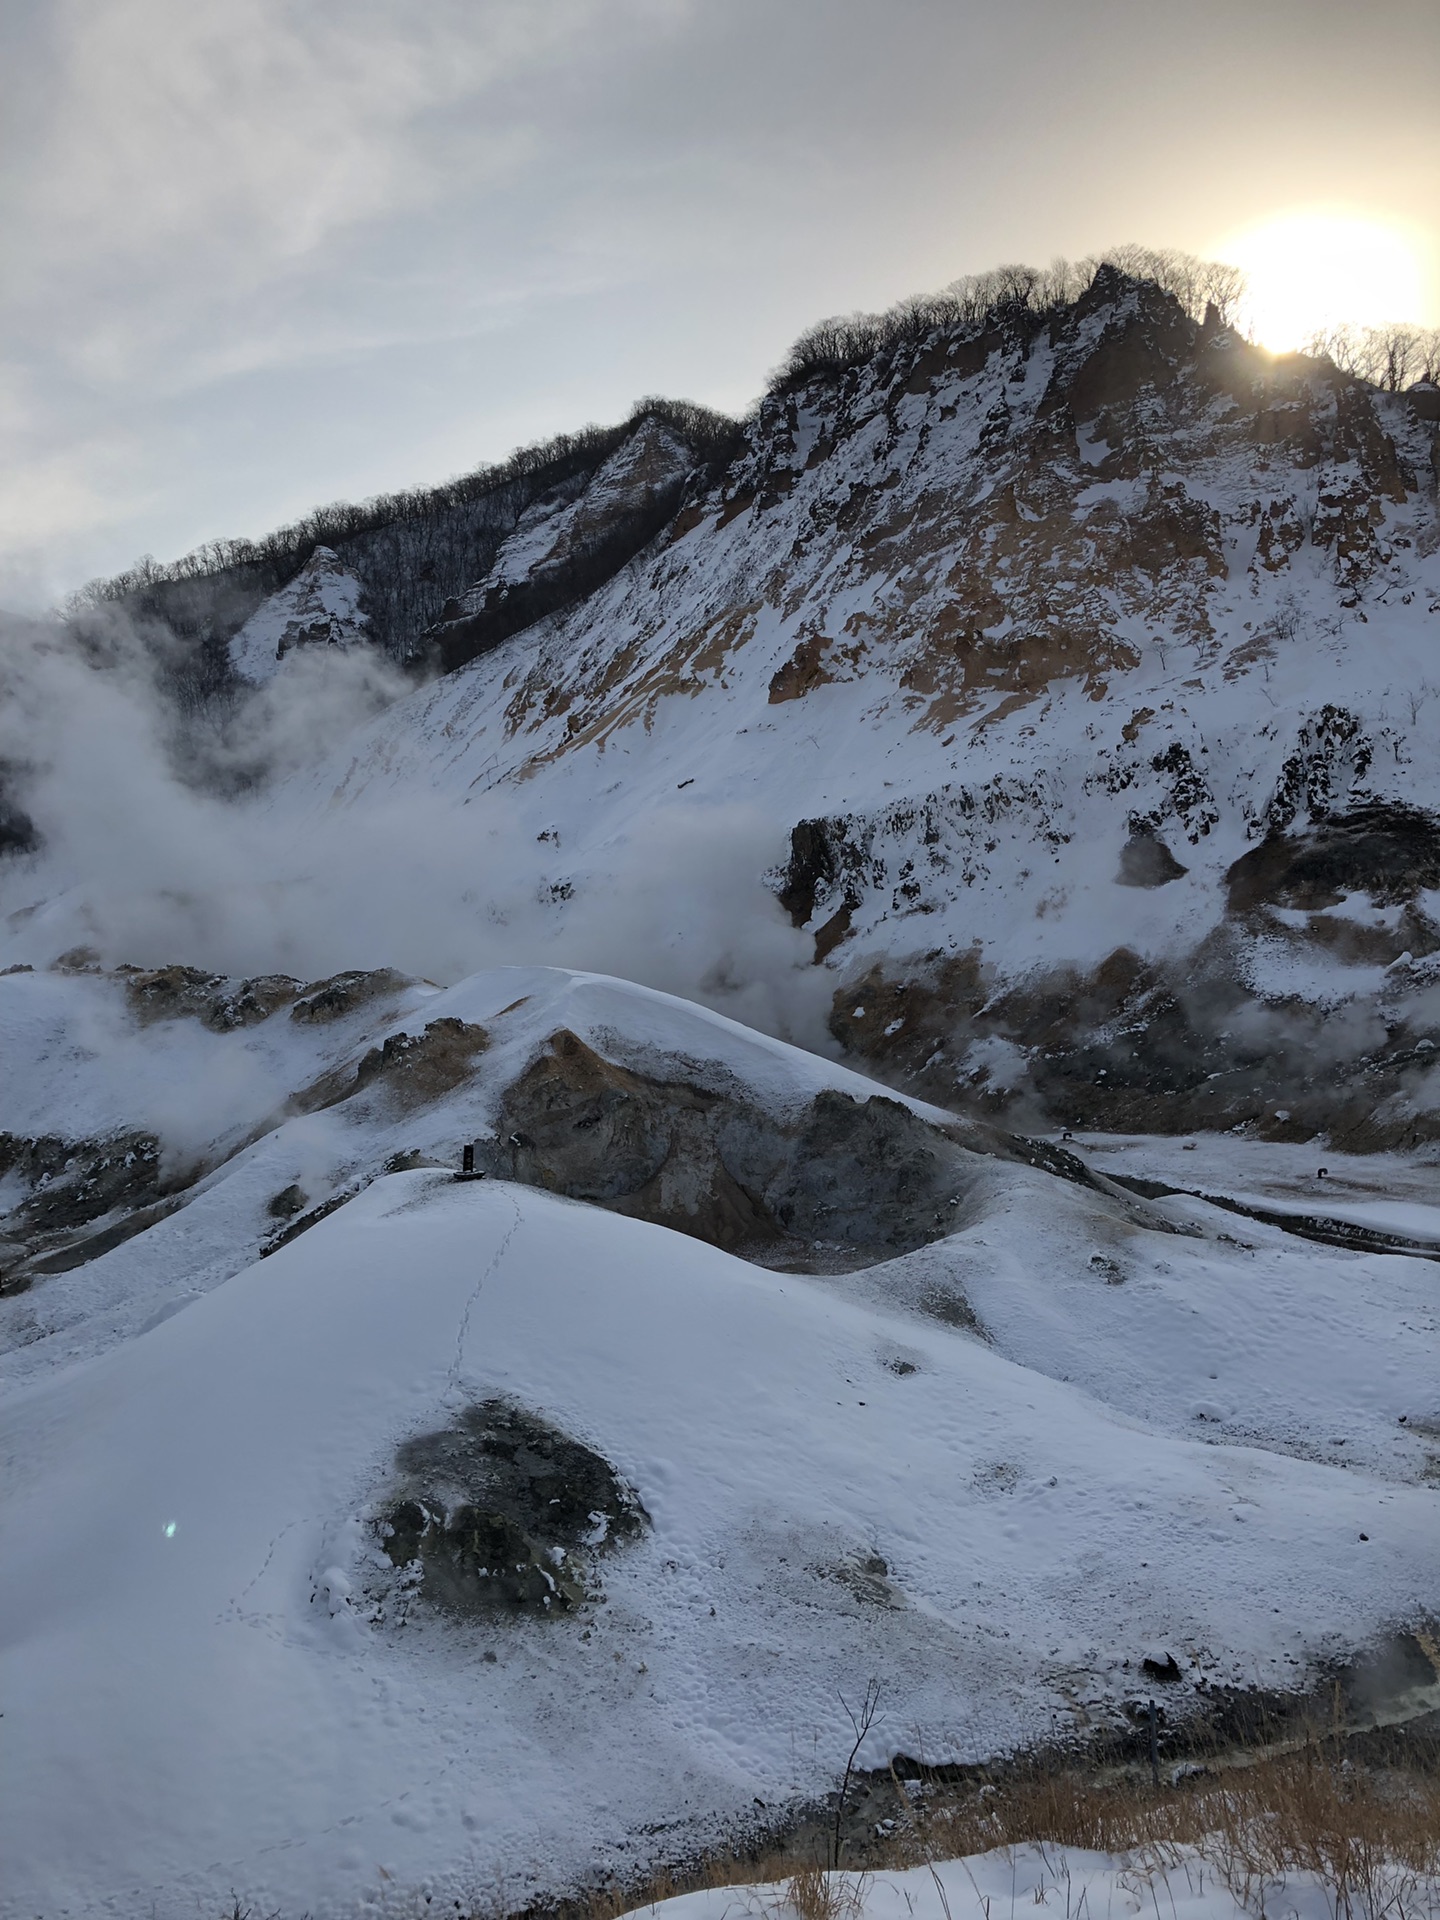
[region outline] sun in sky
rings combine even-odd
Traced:
[[[1217,256],[1243,269],[1248,287],[1238,315],[1242,329],[1275,353],[1298,349],[1317,333],[1338,326],[1368,327],[1397,322],[1432,325],[1432,268],[1423,239],[1402,223],[1355,214],[1316,210],[1287,212],[1232,233],[1214,249]]]

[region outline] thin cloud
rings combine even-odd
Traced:
[[[1364,13],[1312,0],[1211,0],[1202,27],[1181,0],[1018,0],[1005,11],[967,0],[349,0],[15,0],[0,19],[0,137],[5,143],[7,262],[0,316],[10,358],[0,377],[34,402],[8,425],[0,403],[0,466],[40,480],[10,545],[40,551],[57,586],[221,534],[256,533],[316,500],[438,479],[548,431],[622,413],[636,394],[664,388],[724,406],[753,395],[794,334],[822,313],[877,306],[1005,258],[1079,256],[1124,237],[1204,251],[1217,233],[1271,213],[1288,180],[1342,178],[1349,196],[1434,224],[1424,188],[1440,167],[1440,126],[1428,105],[1440,78],[1432,0],[1390,0]],[[1407,48],[1400,67],[1374,57],[1383,44]]]

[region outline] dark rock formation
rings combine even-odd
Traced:
[[[173,1194],[185,1185],[185,1178],[166,1179],[162,1173],[160,1143],[152,1133],[134,1129],[102,1139],[80,1140],[0,1134],[0,1176],[15,1175],[28,1192],[6,1216],[0,1238],[0,1292],[24,1291],[36,1277],[73,1269],[142,1231],[170,1210]]]
[[[637,1496],[598,1453],[527,1411],[497,1399],[469,1407],[453,1426],[407,1440],[397,1453],[398,1487],[376,1519],[383,1550],[397,1568],[420,1567],[422,1596],[438,1607],[461,1613],[510,1614],[572,1609],[585,1599],[601,1555],[640,1535],[649,1519]]]
[[[382,997],[396,995],[413,983],[409,977],[389,968],[369,971],[349,971],[303,986],[291,1010],[290,1019],[305,1023],[325,1023],[344,1017],[358,1008]]]
[[[1179,862],[1152,829],[1142,825],[1134,828],[1122,851],[1117,878],[1120,884],[1140,888],[1157,888],[1183,876],[1189,870]]]
[[[382,1087],[400,1107],[415,1107],[437,1099],[463,1083],[472,1073],[475,1060],[490,1043],[485,1028],[444,1016],[428,1024],[418,1036],[403,1032],[388,1036],[380,1046],[369,1049],[356,1066],[343,1065],[329,1071],[291,1100],[292,1111],[313,1112],[335,1105],[365,1090]]]
[[[482,1147],[489,1171],[667,1226],[773,1265],[858,1265],[913,1249],[958,1227],[976,1164],[965,1147],[885,1097],[861,1101],[827,1089],[788,1119],[760,1109],[737,1088],[650,1076],[608,1062],[564,1029],[503,1097],[495,1140]]]
[[[1227,874],[1230,912],[1242,914],[1262,904],[1313,912],[1338,905],[1347,894],[1364,894],[1378,907],[1413,900],[1417,893],[1440,887],[1440,822],[1421,810],[1392,803],[1362,806],[1344,815],[1316,820],[1303,833],[1273,834],[1233,864]]]
[[[165,968],[140,971],[121,969],[131,1013],[142,1026],[160,1020],[193,1017],[213,1031],[223,1032],[260,1023],[294,1000],[300,989],[299,983],[285,975],[260,976],[238,982],[189,967],[174,965]]]

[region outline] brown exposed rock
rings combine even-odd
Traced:
[[[1349,1012],[1338,1030],[1333,1010],[1301,1001],[1256,1001],[1234,932],[1220,931],[1185,959],[1158,964],[1119,948],[1094,970],[1050,967],[987,995],[980,959],[952,974],[955,957],[933,954],[908,966],[877,965],[835,993],[830,1031],[870,1074],[935,1102],[1006,1122],[1011,1114],[1047,1113],[1051,1124],[1119,1133],[1238,1129],[1266,1139],[1302,1141],[1323,1133],[1337,1151],[1373,1152],[1440,1139],[1440,1111],[1434,1098],[1440,1037],[1406,1013],[1402,997]],[[1257,904],[1268,940],[1314,956],[1318,950],[1354,964],[1383,965],[1440,952],[1440,927],[1412,900],[1393,925],[1375,926],[1331,910],[1313,910],[1304,924],[1279,921]],[[973,1051],[999,1039],[1010,1049],[1002,1072],[972,1067]],[[1279,863],[1270,877],[1287,887],[1287,868]],[[1011,1151],[997,1132],[989,1151]],[[1301,883],[1314,886],[1318,875],[1302,869]]]
[[[1004,348],[1004,335],[998,329],[991,329],[970,338],[942,342],[921,355],[904,386],[905,393],[917,394],[929,391],[942,375],[951,374],[969,377],[979,373],[986,365],[992,354]]]
[[[419,1107],[442,1097],[471,1077],[477,1056],[490,1044],[485,1028],[444,1016],[428,1024],[419,1036],[403,1032],[389,1036],[381,1045],[370,1049],[355,1067],[347,1065],[330,1070],[291,1100],[292,1111],[313,1112],[328,1108],[371,1088],[383,1088],[394,1103],[403,1108]]]
[[[754,1105],[737,1087],[691,1079],[660,1079],[606,1061],[574,1034],[563,1029],[504,1095],[495,1140],[484,1148],[489,1171],[676,1229],[767,1264],[791,1267],[864,1264],[923,1244],[957,1228],[973,1181],[973,1162],[967,1150],[896,1102],[879,1096],[861,1102],[839,1092],[823,1091],[790,1117],[779,1117]]]
[[[970,1023],[987,1001],[990,985],[978,947],[955,954],[930,956],[910,974],[893,974],[885,963],[875,963],[858,979],[837,988],[832,1000],[828,1029],[846,1052],[904,1075],[919,1076],[949,1060],[952,1085],[955,1059],[968,1043]]]
[[[818,965],[823,964],[831,953],[851,935],[854,909],[848,900],[828,917],[814,933],[814,962]]]
[[[348,971],[302,986],[289,1014],[292,1020],[307,1024],[326,1023],[346,1016],[360,1007],[381,998],[395,995],[415,983],[407,976],[388,968],[369,971]]]
[[[185,966],[173,965],[166,968],[126,973],[125,984],[130,1010],[137,1023],[145,1026],[156,1021],[192,1017],[213,1031],[222,1032],[260,1023],[294,1000],[301,986],[287,975],[265,975],[238,982]]]
[[[776,704],[802,697],[830,678],[825,666],[825,656],[829,643],[827,635],[814,634],[801,641],[790,658],[775,673],[769,684],[769,704]]]
[[[992,725],[1076,678],[1097,701],[1140,662],[1139,632],[1196,648],[1199,666],[1213,659],[1215,594],[1225,575],[1227,541],[1253,530],[1256,577],[1283,571],[1307,536],[1298,472],[1319,465],[1320,505],[1313,537],[1332,551],[1348,593],[1381,562],[1384,504],[1404,498],[1404,471],[1367,390],[1322,359],[1265,354],[1217,324],[1198,328],[1169,295],[1107,268],[1078,303],[1051,316],[998,318],[981,332],[940,329],[863,365],[830,370],[766,400],[711,509],[711,530],[664,549],[647,583],[646,611],[579,654],[528,660],[509,684],[506,728],[545,731],[520,777],[563,754],[605,745],[628,726],[652,726],[659,701],[724,680],[727,659],[770,613],[789,626],[789,654],[770,681],[772,703],[802,699],[824,684],[863,678],[929,730]],[[983,404],[974,452],[926,485],[909,425],[927,396],[940,418]],[[1175,477],[1227,451],[1274,475],[1268,497],[1223,517]],[[779,512],[786,499],[788,549],[781,562],[738,528],[717,548],[713,535],[753,508]],[[1038,412],[1013,390],[1041,348],[1054,354],[1051,381]],[[1267,657],[1232,648],[1229,668],[1239,674]],[[1129,494],[1101,493],[1096,480],[1136,480]],[[862,478],[850,456],[858,433],[867,435]],[[704,601],[705,632],[692,631],[694,606]]]

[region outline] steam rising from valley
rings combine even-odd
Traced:
[[[108,966],[182,963],[240,977],[280,971],[308,980],[346,968],[392,966],[445,985],[482,967],[540,962],[608,972],[702,1001],[760,1028],[820,1043],[824,996],[807,976],[811,940],[791,928],[760,876],[786,854],[785,828],[756,809],[676,798],[644,816],[633,833],[587,855],[604,884],[571,882],[565,847],[537,836],[500,789],[464,805],[421,791],[343,805],[300,775],[409,689],[411,683],[372,649],[296,649],[269,685],[246,693],[220,720],[181,716],[160,691],[155,655],[118,615],[83,644],[64,627],[8,619],[3,629],[0,748],[7,802],[32,822],[36,846],[0,860],[0,965],[44,965],[80,947]]]

